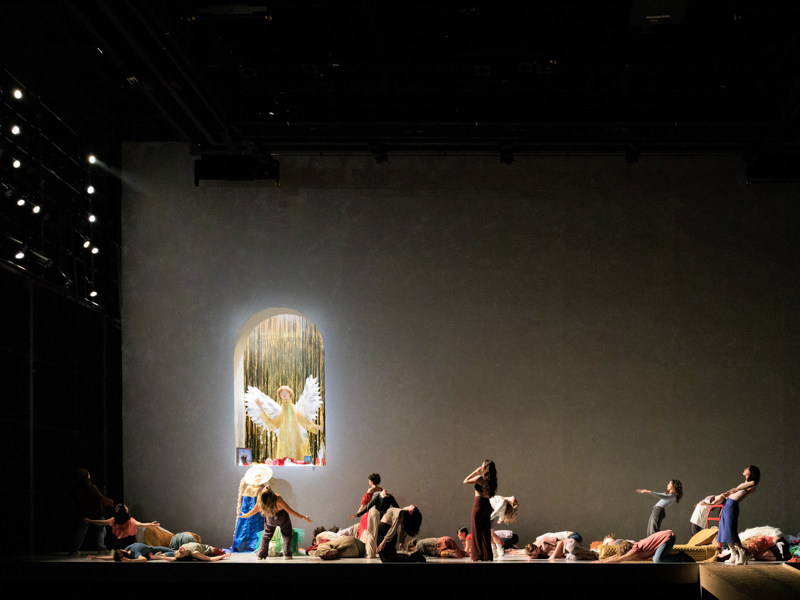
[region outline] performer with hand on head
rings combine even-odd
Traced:
[[[463,483],[474,485],[475,495],[473,506],[471,522],[472,527],[470,549],[470,556],[472,561],[491,561],[493,557],[492,549],[491,524],[492,506],[489,499],[496,495],[497,485],[497,475],[494,463],[487,459],[483,464],[466,477]]]

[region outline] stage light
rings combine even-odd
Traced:
[[[92,290],[89,295],[93,298],[97,296],[97,292],[94,290]]]
[[[94,254],[98,254],[99,252],[99,248],[95,246],[96,247],[93,247],[91,251],[93,255]]]
[[[18,160],[14,160],[13,163],[12,162],[14,168],[20,168],[21,164],[22,163]]]
[[[90,248],[88,247],[92,244],[91,243],[89,239],[86,239],[83,244],[83,248]]]
[[[11,127],[11,130],[13,135],[19,135],[20,131],[20,130],[19,126],[15,125]]]
[[[88,217],[89,222],[93,223],[96,222],[96,218],[93,214],[89,214]]]
[[[25,252],[19,251],[15,254],[15,258],[18,259],[20,259],[24,258],[25,254],[23,253]]]
[[[41,209],[40,206],[36,205],[34,207],[33,205],[32,211],[34,214],[38,214],[39,213]]]
[[[94,194],[95,190],[95,188],[91,185],[90,184],[87,188],[87,193],[90,194]]]
[[[25,199],[21,198],[17,201],[17,205],[20,206],[24,206],[26,202]]]
[[[96,161],[97,160],[95,156],[94,155],[90,155],[88,158],[89,163],[94,164]]]
[[[14,97],[17,99],[21,99],[22,97],[22,93],[19,89],[15,89],[13,93]]]

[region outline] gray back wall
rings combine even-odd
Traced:
[[[197,531],[212,545],[227,546],[232,542],[238,482],[246,468],[234,466],[233,355],[237,332],[253,314],[271,307],[290,307],[311,319],[322,332],[326,353],[327,467],[274,469],[280,491],[296,510],[311,515],[316,524],[345,526],[365,490],[369,473],[377,471],[402,505],[416,503],[423,513],[423,536],[452,535],[469,521],[473,491],[460,482],[487,457],[497,462],[501,494],[520,497],[519,532],[523,542],[544,531],[577,530],[590,542],[609,530],[630,538],[643,538],[653,498],[634,493],[639,486],[663,492],[670,478],[682,479],[686,497],[668,512],[665,524],[686,541],[694,502],[737,485],[747,464],[758,464],[764,476],[758,492],[742,506],[740,526],[772,525],[800,533],[800,475],[792,448],[798,422],[797,389],[800,348],[797,275],[798,185],[746,186],[740,158],[643,157],[639,165],[629,165],[620,157],[520,157],[510,168],[489,157],[393,157],[383,166],[366,157],[281,157],[282,184],[205,182],[194,188],[192,159],[182,144],[136,144],[124,147],[123,246],[123,313],[124,433],[126,501],[139,520],[159,519],[167,529]]]

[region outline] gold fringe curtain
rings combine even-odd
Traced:
[[[295,404],[304,390],[306,378],[310,375],[318,379],[323,402],[315,421],[322,428],[317,434],[308,434],[308,454],[314,459],[325,442],[325,412],[324,351],[322,338],[316,326],[306,318],[294,315],[278,315],[261,322],[248,338],[244,352],[244,390],[253,385],[277,402],[277,389],[285,384],[292,388]],[[274,456],[279,434],[267,432],[246,417],[245,422],[245,446],[251,448],[254,462],[263,462],[268,458],[283,458]]]

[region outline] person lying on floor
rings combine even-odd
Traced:
[[[366,554],[366,545],[355,537],[341,536],[333,540],[323,542],[314,550],[308,552],[309,556],[323,560],[333,560],[341,558],[365,558]]]
[[[325,527],[318,527],[314,529],[313,536],[313,540],[317,546],[318,545],[326,541],[330,541],[335,539],[339,537],[340,535],[338,526],[335,526],[327,530]]]
[[[573,561],[580,560],[597,560],[598,554],[590,549],[583,547],[573,538],[568,538],[558,542],[552,554],[550,555],[549,560],[564,559]]]
[[[116,549],[112,551],[110,555],[106,555],[88,556],[89,559],[120,561],[125,562],[146,562],[152,558],[152,556],[160,552],[172,557],[173,552],[169,547],[151,546],[138,542],[128,546],[124,549]]]
[[[619,554],[596,562],[605,563],[617,563],[632,560],[643,561],[652,557],[654,563],[678,562],[695,562],[692,558],[683,552],[675,554],[670,554],[675,542],[674,533],[670,530],[663,530],[655,533],[633,544],[626,540],[619,544]]]
[[[188,561],[192,560],[211,561],[218,561],[230,557],[231,553],[221,549],[204,544],[195,542],[181,545],[174,553],[172,557],[162,554],[151,555],[151,559],[157,560],[176,561]]]
[[[458,547],[457,543],[453,538],[446,536],[437,538],[412,539],[407,546],[408,553],[418,552],[426,556],[445,558],[463,558],[469,555]]]

